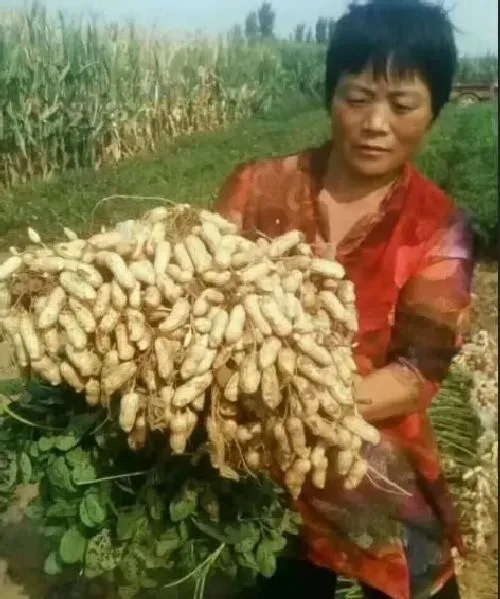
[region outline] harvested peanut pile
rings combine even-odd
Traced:
[[[152,209],[139,220],[119,223],[115,228],[82,240],[65,228],[67,240],[48,248],[33,229],[28,231],[33,247],[23,253],[15,252],[0,268],[0,323],[24,376],[37,376],[55,385],[64,383],[85,395],[88,405],[109,407],[119,401],[119,424],[134,451],[144,447],[153,431],[166,437],[174,454],[183,454],[195,429],[205,428],[211,461],[224,477],[238,477],[237,471],[261,471],[279,466],[292,497],[298,497],[308,476],[315,487],[324,488],[329,461],[349,490],[357,487],[368,471],[360,452],[364,443],[378,444],[379,432],[360,418],[353,401],[352,386],[356,369],[351,348],[357,325],[353,286],[338,263],[314,257],[301,232],[295,230],[271,241],[259,236],[254,242],[237,234],[236,226],[214,213],[182,207]]]

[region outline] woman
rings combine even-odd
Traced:
[[[443,8],[420,0],[375,1],[352,5],[338,22],[326,59],[326,102],[331,121],[331,141],[323,146],[289,156],[241,165],[230,175],[215,208],[238,224],[248,236],[256,229],[271,237],[292,229],[302,230],[319,255],[334,257],[343,264],[356,289],[360,326],[355,353],[361,378],[354,392],[362,415],[382,430],[382,444],[366,453],[372,473],[355,492],[343,492],[333,472],[324,491],[307,488],[298,503],[304,522],[304,560],[281,563],[271,581],[261,581],[255,597],[333,598],[338,573],[361,581],[366,597],[458,599],[459,593],[453,567],[452,548],[462,549],[455,512],[440,469],[436,443],[426,411],[455,355],[469,304],[472,271],[471,234],[462,214],[445,194],[419,174],[409,163],[449,97],[456,64],[456,50],[452,26]]]

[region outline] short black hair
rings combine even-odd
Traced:
[[[433,117],[437,117],[444,105],[448,102],[457,65],[457,50],[454,35],[454,28],[446,10],[440,5],[422,0],[370,0],[362,4],[355,2],[350,5],[346,13],[337,21],[327,54],[326,67],[326,103],[329,111],[339,78],[345,74],[358,74],[369,66],[373,69],[375,78],[387,76],[388,63],[395,74],[402,77],[415,72],[427,83],[431,94]]]

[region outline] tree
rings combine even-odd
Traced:
[[[275,13],[270,2],[263,2],[258,11],[258,20],[260,32],[262,38],[266,39],[274,37]]]
[[[336,23],[335,19],[331,18],[328,21],[328,40],[331,40],[333,36],[335,28]]]
[[[229,33],[229,36],[231,40],[235,41],[239,41],[243,39],[243,33],[242,26],[238,24],[235,24],[231,29]]]
[[[296,26],[295,30],[294,37],[295,42],[301,43],[304,42],[306,26],[304,23],[301,23]]]
[[[245,34],[247,38],[254,39],[258,37],[259,33],[259,26],[257,14],[254,10],[248,14],[245,20]]]
[[[316,43],[323,44],[327,42],[328,36],[328,20],[324,17],[319,17],[316,23],[315,29],[315,33]]]

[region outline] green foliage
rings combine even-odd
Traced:
[[[140,155],[98,172],[91,170],[63,174],[50,182],[32,181],[0,195],[0,248],[5,249],[12,245],[23,244],[26,237],[26,226],[33,225],[47,241],[59,238],[64,224],[87,236],[92,225],[91,214],[100,199],[117,194],[128,194],[142,196],[165,197],[175,201],[206,203],[212,199],[225,178],[238,162],[268,155],[286,153],[311,144],[319,144],[326,138],[328,131],[324,110],[311,110],[310,103],[293,101],[288,106],[284,106],[256,120],[246,121],[211,134],[198,133],[158,147],[157,152]],[[122,216],[128,218],[139,214],[149,206],[158,205],[155,201],[133,201],[122,200],[101,204],[95,212],[95,226]]]
[[[300,520],[297,514],[289,509],[285,495],[268,481],[250,478],[237,483],[221,479],[204,460],[188,456],[157,462],[163,440],[157,439],[158,446],[146,455],[131,453],[120,433],[100,409],[89,415],[83,398],[60,388],[31,384],[11,402],[3,404],[0,419],[1,448],[0,465],[0,511],[6,508],[17,485],[40,482],[40,495],[28,507],[27,514],[46,538],[47,548],[44,570],[47,575],[82,572],[86,578],[103,580],[117,587],[118,596],[133,598],[140,592],[153,593],[153,597],[202,597],[205,586],[226,580],[240,586],[252,583],[258,573],[268,578],[274,573],[278,556],[294,550],[292,541],[299,532]],[[470,374],[455,365],[429,411],[443,456],[452,458],[460,473],[476,465],[479,424],[468,400],[472,382]],[[343,579],[338,595],[346,599],[355,599],[360,596],[358,587]]]
[[[263,2],[259,8],[258,12],[258,16],[260,33],[263,39],[272,39],[274,36],[274,30],[276,13],[274,11],[270,2]]]
[[[5,509],[16,486],[25,483],[40,482],[40,492],[26,512],[46,539],[47,551],[44,567],[45,574],[82,573],[86,578],[105,580],[116,588],[120,597],[134,597],[140,592],[157,590],[160,597],[174,597],[181,588],[201,599],[208,578],[214,577],[251,584],[258,573],[270,577],[276,568],[276,557],[285,550],[289,540],[298,534],[300,522],[298,515],[289,509],[287,495],[268,480],[249,478],[237,483],[220,478],[205,458],[187,456],[158,460],[165,442],[161,437],[153,439],[151,452],[135,454],[129,449],[125,437],[109,419],[105,410],[88,413],[84,398],[65,389],[32,384],[17,398],[3,404],[0,423],[2,455],[0,459],[0,509]]]
[[[245,33],[246,37],[250,40],[255,40],[260,35],[258,16],[256,11],[251,11],[247,16],[245,20]]]
[[[317,89],[317,75],[323,68],[322,52],[311,53],[308,48],[288,48],[287,43],[274,41],[274,14],[270,3],[264,2],[258,11],[248,15],[246,26],[247,40],[237,31],[215,39],[197,37],[183,43],[153,31],[145,31],[133,25],[104,24],[94,20],[73,21],[62,15],[53,19],[39,3],[24,11],[12,12],[0,25],[0,186],[10,187],[37,177],[48,179],[61,172],[88,167],[95,169],[146,149],[154,149],[159,141],[202,130],[213,130],[235,120],[261,113],[302,89]],[[298,69],[302,80],[296,80],[293,73]]]
[[[477,443],[480,433],[480,422],[469,401],[471,391],[473,383],[471,373],[457,366],[453,366],[439,393],[430,406],[429,415],[438,440],[440,450],[445,457],[452,458],[457,467],[463,470],[473,467],[478,463]]]
[[[0,248],[24,243],[26,227],[33,224],[48,242],[59,237],[64,224],[86,236],[90,231],[92,210],[102,198],[118,194],[169,198],[175,201],[206,204],[214,197],[225,178],[238,163],[248,160],[289,153],[321,143],[326,140],[329,132],[327,116],[322,108],[312,109],[309,102],[290,102],[256,119],[248,120],[213,133],[199,133],[159,147],[154,154],[146,154],[126,160],[114,167],[95,172],[91,170],[65,174],[51,182],[30,182],[6,194],[0,193]],[[491,104],[466,108],[450,107],[442,114],[417,160],[423,172],[457,200],[460,205],[470,210],[481,247],[495,247],[498,218],[497,189],[496,109]],[[100,205],[95,212],[94,232],[97,225],[111,222],[118,218],[130,218],[159,202],[122,199]]]
[[[298,24],[292,43],[276,39],[274,34],[275,16],[271,3],[265,2],[246,17],[244,37],[239,26],[228,35],[210,40],[199,36],[184,43],[169,38],[168,34],[142,30],[134,25],[103,24],[95,20],[73,21],[62,15],[54,19],[37,3],[25,11],[16,11],[1,21],[0,33],[0,186],[16,185],[34,177],[48,179],[68,170],[87,168],[96,169],[147,149],[155,149],[161,140],[176,138],[180,135],[224,126],[235,120],[263,113],[290,97],[306,93],[309,99],[320,100],[323,94],[326,41],[333,35],[335,20],[320,18],[314,30]],[[491,81],[498,68],[497,57],[461,61],[459,81]]]
[[[319,17],[316,23],[315,28],[315,41],[319,44],[323,44],[327,43],[328,39],[328,35],[329,25],[327,17]]]
[[[492,105],[486,104],[465,108],[453,107],[444,112],[417,162],[425,174],[455,199],[458,204],[470,213],[477,238],[478,246],[482,249],[490,250],[496,248],[498,229],[498,147],[498,109]]]
[[[498,80],[498,56],[491,54],[485,56],[476,58],[468,57],[464,57],[459,61],[458,70],[456,78],[457,82],[466,84],[469,83],[474,84],[481,83],[492,84],[495,79]]]

